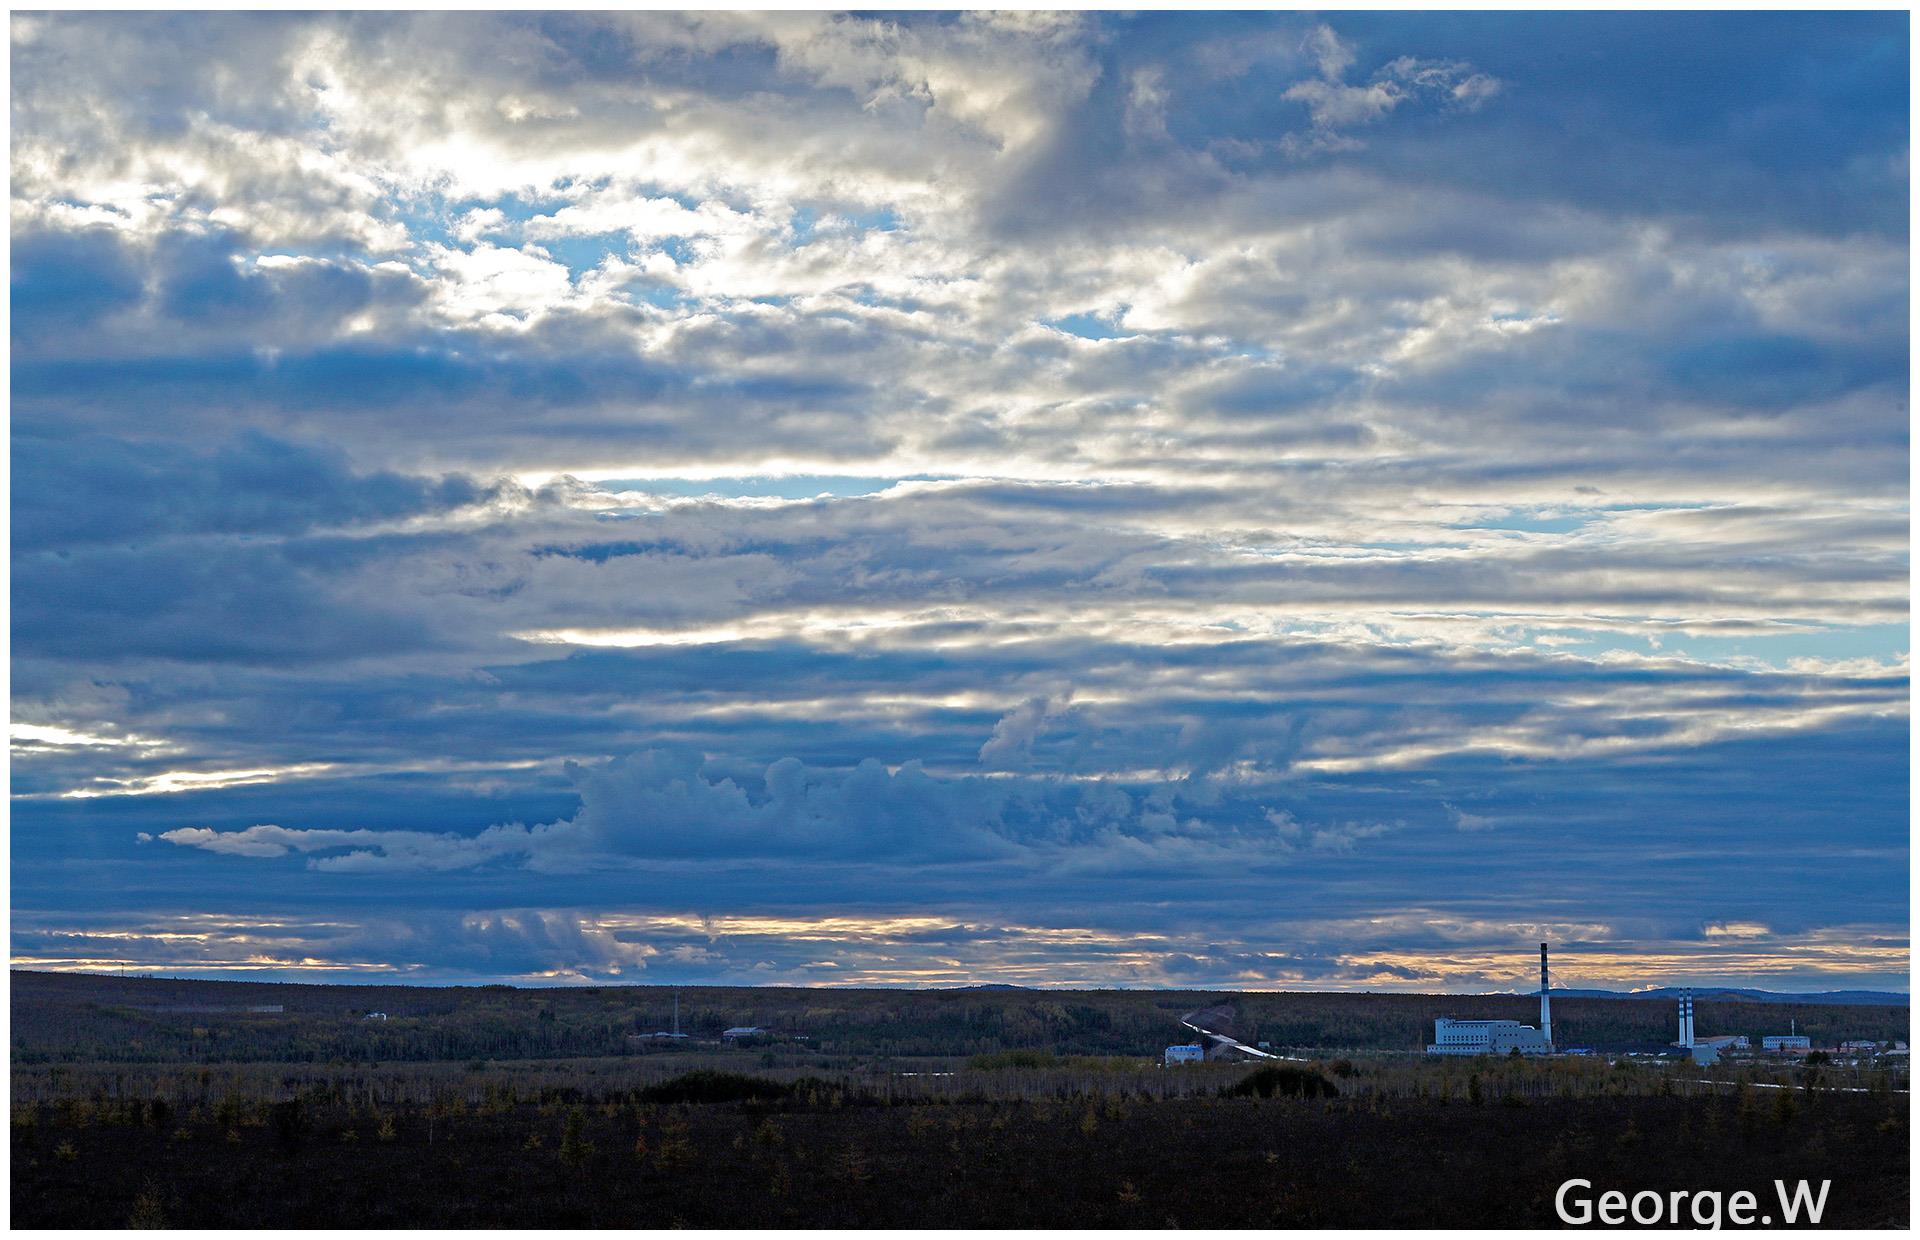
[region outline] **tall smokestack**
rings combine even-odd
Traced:
[[[1688,1035],[1688,1021],[1686,992],[1682,990],[1677,997],[1676,1003],[1677,1015],[1677,1030],[1676,1045],[1684,1047],[1689,1044]]]
[[[1540,944],[1540,1030],[1543,1042],[1552,1045],[1552,1035],[1549,990],[1548,944],[1544,942]]]

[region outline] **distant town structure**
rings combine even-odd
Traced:
[[[1165,1047],[1163,1065],[1200,1062],[1204,1061],[1205,1055],[1204,1048],[1198,1044],[1182,1044]]]
[[[679,1000],[679,995],[677,989],[673,995],[673,1008],[672,1027],[671,1031],[657,1031],[638,1040],[654,1039],[679,1040],[687,1039],[688,1035],[680,1031]],[[629,1037],[630,1042],[637,1039],[634,1037]]]
[[[1552,1035],[1549,988],[1548,944],[1543,941],[1540,945],[1540,1021],[1539,1030],[1542,1041],[1549,1052],[1552,1048]]]
[[[1880,1049],[1880,1043],[1870,1040],[1848,1040],[1840,1043],[1839,1050],[1851,1054],[1865,1054],[1870,1055],[1877,1054]]]
[[[1435,1021],[1435,1041],[1427,1047],[1427,1053],[1434,1055],[1499,1055],[1519,1051],[1522,1055],[1550,1053],[1552,1046],[1535,1027],[1511,1020],[1466,1020],[1440,1018]]]
[[[372,1011],[367,1013],[363,1019],[370,1021],[386,1021],[390,1019],[387,1013],[379,1011]]]
[[[721,1038],[731,1041],[746,1038],[766,1035],[767,1031],[763,1027],[751,1026],[738,1026],[722,1031]]]
[[[1772,1035],[1763,1037],[1762,1042],[1763,1050],[1778,1053],[1805,1053],[1811,1050],[1810,1037],[1797,1034],[1797,1023],[1790,1019],[1790,1033],[1786,1035]]]
[[[1701,1066],[1711,1066],[1718,1063],[1722,1052],[1732,1039],[1698,1038],[1695,1031],[1694,995],[1691,988],[1683,989],[1678,998],[1678,1035],[1675,1045],[1687,1054],[1694,1064]]]
[[[1436,1019],[1434,1042],[1427,1047],[1427,1053],[1433,1055],[1503,1055],[1517,1052],[1523,1055],[1553,1054],[1549,990],[1548,945],[1543,942],[1540,946],[1540,1027],[1528,1026],[1513,1020],[1463,1020],[1452,1018]]]

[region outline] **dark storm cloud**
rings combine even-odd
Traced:
[[[86,329],[113,311],[136,304],[142,297],[142,272],[115,232],[99,227],[65,232],[46,232],[13,237],[11,248],[11,329],[16,343],[47,335]]]
[[[487,502],[499,489],[459,475],[436,479],[384,471],[357,475],[337,448],[287,443],[256,432],[245,432],[214,452],[194,453],[170,442],[142,443],[98,435],[16,435],[13,443],[16,517],[12,533],[16,552],[60,548],[73,549],[103,542],[149,543],[166,538],[199,535],[287,535],[440,513]]]

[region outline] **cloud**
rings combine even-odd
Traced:
[[[137,304],[142,294],[140,275],[117,234],[109,228],[85,227],[69,230],[37,232],[14,236],[11,255],[11,329],[16,339],[86,329],[110,313]]]
[[[1306,104],[1315,134],[1308,140],[1290,134],[1284,144],[1293,151],[1352,149],[1360,144],[1339,132],[1372,124],[1403,104],[1420,97],[1437,95],[1467,109],[1477,108],[1499,93],[1501,82],[1463,62],[1445,62],[1401,56],[1382,66],[1372,81],[1364,85],[1351,85],[1344,80],[1356,57],[1352,49],[1329,27],[1321,24],[1306,40],[1319,66],[1320,78],[1297,82],[1285,90],[1281,97]]]
[[[1773,933],[1766,925],[1755,923],[1708,924],[1703,933],[1709,938],[1753,939],[1770,937]]]
[[[981,921],[941,916],[704,915],[683,911],[636,915],[585,907],[520,906],[479,913],[403,909],[357,924],[220,912],[178,916],[121,914],[94,928],[34,915],[15,929],[17,953],[39,965],[120,966],[127,943],[152,943],[157,955],[124,961],[131,969],[168,975],[249,976],[264,968],[314,981],[373,977],[421,982],[459,982],[483,975],[530,983],[636,981],[654,984],[956,985],[981,978],[1038,986],[1126,985],[1185,989],[1277,985],[1297,989],[1526,991],[1531,960],[1512,943],[1546,936],[1556,944],[1556,976],[1578,986],[1645,987],[1687,979],[1700,986],[1740,981],[1785,990],[1830,984],[1842,959],[1873,958],[1893,985],[1904,972],[1903,944],[1874,943],[1863,952],[1858,928],[1839,924],[1814,933],[1723,947],[1673,939],[1641,944],[1629,955],[1611,927],[1572,923],[1428,922],[1377,923],[1404,941],[1397,949],[1342,947],[1354,928],[1331,920],[1297,925],[1290,949],[1264,948],[1233,929],[1159,931]]]
[[[788,858],[816,862],[837,858],[886,863],[955,864],[1118,848],[1131,857],[1142,848],[1258,849],[1268,837],[1219,814],[1219,794],[1160,785],[1132,788],[1110,780],[939,778],[912,761],[892,771],[871,758],[843,770],[811,768],[795,758],[780,759],[753,778],[741,780],[710,770],[690,751],[651,750],[599,766],[570,768],[582,805],[573,817],[530,828],[515,823],[492,826],[476,836],[368,829],[289,829],[272,824],[222,831],[201,827],[174,828],[158,837],[177,846],[237,857],[272,858],[311,853],[310,869],[340,872],[460,870],[503,861],[542,870],[578,871],[635,861],[709,860],[735,862]],[[1313,849],[1345,853],[1388,828],[1347,823],[1315,829],[1307,841]],[[1191,804],[1216,810],[1206,819],[1180,816]]]
[[[1906,25],[1888,15],[1648,14],[1625,19],[1252,14],[68,14],[13,27],[13,674],[15,718],[15,916],[51,918],[71,959],[106,950],[99,890],[163,918],[228,907],[219,948],[242,960],[254,900],[310,927],[274,939],[275,959],[373,962],[383,933],[425,974],[692,966],[693,933],[620,920],[684,914],[933,917],[958,928],[863,953],[763,936],[708,963],[727,977],[904,976],[910,959],[1155,983],[1483,977],[1496,943],[1541,922],[1683,969],[1705,926],[1773,926],[1769,939],[1714,935],[1722,960],[1756,975],[1838,925],[1896,938],[1905,915],[1908,560]],[[1548,860],[1537,876],[1487,841],[1517,824]],[[1846,969],[1827,945],[1794,976]]]
[[[349,872],[385,866],[411,870],[434,871],[465,869],[502,857],[526,854],[531,834],[520,827],[493,828],[474,839],[401,831],[288,829],[271,825],[256,825],[240,831],[219,831],[198,827],[179,828],[161,833],[158,838],[179,846],[195,848],[222,855],[253,858],[277,858],[293,853],[330,853],[312,860],[313,868]]]
[[[1469,813],[1450,804],[1444,805],[1457,830],[1464,832],[1481,832],[1496,829],[1501,825],[1496,819],[1483,815]]]
[[[979,749],[978,757],[983,763],[992,760],[1017,763],[1030,757],[1041,729],[1047,721],[1065,710],[1070,702],[1072,694],[1070,688],[1057,699],[1046,695],[1029,698],[1002,717],[995,725],[992,737]]]
[[[454,474],[436,478],[386,471],[357,473],[337,447],[283,441],[255,431],[244,431],[213,452],[198,452],[172,443],[141,444],[99,434],[27,434],[15,437],[13,449],[22,470],[15,494],[18,515],[13,534],[15,550],[74,549],[110,542],[149,542],[190,536],[297,535],[436,516],[497,501],[510,494],[511,487]]]

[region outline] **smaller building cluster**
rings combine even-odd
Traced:
[[[1591,1053],[1583,1050],[1556,1049],[1552,1037],[1546,945],[1541,944],[1540,1021],[1539,1029],[1513,1020],[1464,1020],[1447,1017],[1436,1019],[1434,1041],[1426,1048],[1429,1055],[1494,1056],[1511,1054],[1534,1055]],[[1752,1051],[1750,1037],[1740,1034],[1701,1035],[1696,1032],[1694,990],[1686,989],[1678,993],[1678,1035],[1670,1046],[1681,1056],[1700,1066],[1714,1065],[1727,1053]],[[1842,1042],[1831,1053],[1856,1064],[1864,1059],[1896,1059],[1908,1053],[1904,1042],[1885,1046],[1867,1039]],[[1789,1033],[1762,1036],[1761,1047],[1765,1054],[1803,1056],[1815,1053],[1811,1038],[1791,1028]]]

